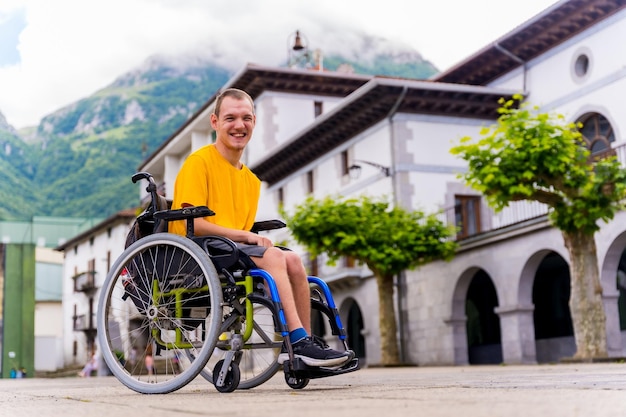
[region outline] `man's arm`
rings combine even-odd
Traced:
[[[194,233],[201,236],[212,235],[222,236],[230,239],[235,242],[243,243],[253,245],[258,245],[268,247],[274,246],[272,241],[266,237],[248,231],[229,228],[212,223],[203,218],[196,218],[194,221]]]

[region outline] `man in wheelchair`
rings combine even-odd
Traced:
[[[341,352],[330,348],[310,333],[311,311],[310,290],[306,271],[300,257],[294,252],[275,247],[270,239],[250,231],[255,220],[260,193],[260,180],[239,160],[252,136],[256,121],[253,99],[244,91],[230,88],[221,93],[217,99],[214,112],[211,116],[211,124],[217,135],[216,142],[200,149],[190,155],[183,164],[175,183],[172,210],[193,206],[206,206],[215,212],[214,216],[194,219],[194,230],[196,235],[214,235],[226,237],[235,242],[251,268],[259,268],[268,272],[275,280],[290,331],[289,338],[292,345],[294,357],[299,358],[308,366],[321,367],[336,367],[352,359],[351,351]],[[184,236],[186,232],[185,220],[169,222],[169,231]],[[280,364],[289,359],[285,347],[277,359]]]

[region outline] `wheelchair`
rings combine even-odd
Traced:
[[[289,332],[275,282],[272,276],[264,270],[246,266],[234,242],[219,236],[193,236],[193,219],[214,214],[208,207],[191,207],[171,211],[164,198],[157,193],[157,187],[150,173],[140,172],[131,177],[134,183],[142,179],[148,180],[147,190],[151,197],[151,203],[135,220],[125,249],[112,266],[101,289],[97,314],[98,342],[103,359],[111,372],[122,384],[137,392],[147,394],[163,394],[178,390],[199,376],[212,383],[220,393],[259,386],[274,376],[282,366],[286,384],[293,389],[302,389],[313,379],[353,372],[360,368],[358,359],[348,348],[345,332],[329,288],[321,278],[309,277],[312,309],[319,311],[327,319],[333,334],[351,355],[349,360],[341,366],[329,368],[310,367],[294,356],[288,336]],[[187,237],[167,233],[167,221],[186,220]],[[284,223],[276,220],[256,223],[252,231],[258,232],[284,227]],[[290,357],[282,365],[278,365],[278,355],[286,350]]]

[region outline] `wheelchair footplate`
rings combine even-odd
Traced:
[[[305,387],[308,383],[310,379],[315,379],[329,377],[356,371],[360,368],[359,360],[355,357],[348,361],[342,365],[335,367],[316,367],[307,365],[299,358],[294,358],[293,363],[288,360],[283,363],[283,368],[285,375],[285,379],[288,385],[295,389],[300,389]]]

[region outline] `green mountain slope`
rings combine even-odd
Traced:
[[[42,196],[48,203],[44,209],[46,215],[61,216],[106,216],[139,203],[136,186],[129,180],[137,166],[183,123],[220,87],[228,80],[229,74],[222,68],[210,67],[175,70],[165,65],[143,72],[126,75],[107,88],[90,97],[45,118],[40,125],[38,135],[44,139],[45,149],[41,155],[40,164],[33,178],[34,182],[42,185]]]

